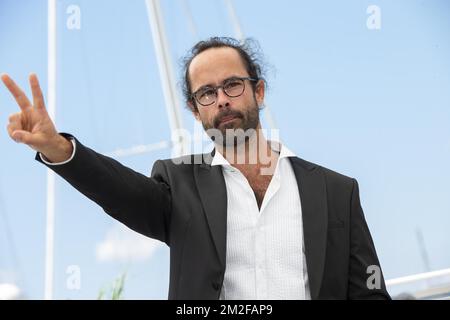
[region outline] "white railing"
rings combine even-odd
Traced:
[[[405,294],[415,299],[421,299],[446,300],[450,299],[450,268],[412,275],[391,279],[386,281],[386,285],[389,291],[394,291],[394,287],[409,286],[411,287],[397,296],[401,297]],[[420,288],[419,284],[425,282]]]

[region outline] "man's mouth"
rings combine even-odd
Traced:
[[[232,120],[239,118],[235,115],[229,115],[224,117],[220,120],[219,124],[225,124],[229,122],[234,121]]]

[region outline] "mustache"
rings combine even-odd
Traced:
[[[222,120],[223,120],[223,118],[231,116],[238,118],[243,118],[243,114],[241,112],[234,110],[229,110],[229,109],[225,111],[216,116],[213,123],[215,128],[217,128]]]

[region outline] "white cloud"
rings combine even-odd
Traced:
[[[19,289],[16,285],[8,283],[0,283],[0,300],[12,300],[19,299],[21,294]]]
[[[161,241],[154,240],[139,234],[129,229],[122,224],[117,224],[108,230],[105,236],[105,239],[96,245],[96,257],[98,261],[103,262],[114,261],[119,262],[142,261],[151,258],[158,248],[162,247],[164,245]]]

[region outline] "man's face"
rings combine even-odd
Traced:
[[[257,129],[259,126],[259,105],[263,104],[264,94],[264,82],[260,80],[254,93],[252,84],[249,80],[245,80],[245,89],[242,95],[238,97],[230,97],[225,94],[222,89],[218,89],[216,102],[208,106],[202,106],[197,102],[198,111],[193,113],[197,120],[201,121],[205,130],[212,129],[217,129],[221,131],[224,138],[227,129]],[[241,58],[236,50],[228,47],[216,48],[209,49],[201,53],[192,60],[189,71],[192,93],[206,86],[216,86],[221,85],[224,81],[233,77],[249,77]]]

